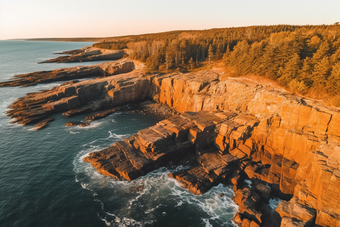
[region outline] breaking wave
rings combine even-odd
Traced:
[[[120,227],[131,226],[172,226],[177,223],[187,226],[185,223],[192,223],[192,226],[236,226],[231,220],[234,215],[237,211],[237,206],[232,200],[233,192],[231,187],[220,184],[203,195],[198,196],[181,187],[177,181],[168,176],[169,171],[178,171],[188,167],[180,166],[174,169],[170,169],[163,167],[151,172],[144,176],[132,181],[118,181],[112,178],[101,175],[89,164],[83,162],[83,158],[91,152],[104,149],[102,140],[95,140],[83,145],[84,149],[78,153],[73,162],[75,175],[75,180],[80,183],[83,188],[92,192],[94,200],[100,204],[101,209],[97,215],[107,226],[116,226]],[[110,131],[110,136],[104,140],[119,140],[129,135],[126,134],[118,135]]]

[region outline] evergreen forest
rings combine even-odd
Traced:
[[[93,44],[93,46],[108,49],[129,49],[129,57],[146,63],[146,67],[151,71],[166,70],[191,70],[201,67],[203,62],[208,64],[215,61],[222,60],[226,69],[231,76],[240,76],[251,75],[262,76],[278,83],[289,90],[309,97],[326,99],[329,104],[340,106],[340,26],[338,22],[332,25],[307,25],[303,26],[285,25],[238,27],[204,30],[177,31],[108,38],[101,42]]]

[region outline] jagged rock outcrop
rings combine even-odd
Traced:
[[[11,105],[7,115],[15,119],[12,123],[29,124],[37,123],[56,113],[65,112],[64,116],[92,112],[124,104],[133,101],[144,100],[147,95],[148,88],[150,84],[148,78],[145,78],[143,73],[136,71],[130,73],[113,76],[74,83],[69,83],[52,89],[34,93],[27,94],[24,98],[20,98]]]
[[[87,116],[84,121],[76,122],[68,122],[64,125],[69,127],[71,126],[74,126],[79,125],[80,127],[84,127],[90,125],[92,121],[93,121],[104,118],[116,112],[122,108],[118,107],[116,108],[107,109],[100,111],[99,111],[94,114]],[[84,109],[80,108],[75,110],[70,110],[62,114],[63,117],[68,118],[77,115],[82,114],[87,112],[91,112],[91,108],[86,108]]]
[[[92,77],[92,78],[99,77],[105,77],[118,74],[126,73],[134,70],[134,63],[129,60],[122,60],[120,61],[110,62],[93,65],[87,66],[81,66],[58,69],[51,71],[42,71],[25,74],[22,74],[14,76],[17,79],[10,81],[4,82],[0,82],[0,87],[24,86],[28,86],[35,85],[41,83],[48,83],[56,81],[74,80]]]
[[[181,137],[181,133],[177,134],[169,128],[163,127],[160,123],[152,127],[140,131],[136,134],[132,136],[114,144],[113,146],[100,152],[94,152],[84,159],[84,161],[89,162],[102,174],[120,179],[132,180],[147,173],[171,162],[174,163],[179,161],[186,156],[194,152],[194,145],[188,141]],[[173,122],[178,121],[177,116],[172,119]]]
[[[50,116],[48,117],[43,120],[39,121],[39,123],[34,126],[34,128],[36,131],[41,129],[47,127],[49,122],[51,122],[55,120],[53,116]]]
[[[177,73],[162,75],[146,75],[139,71],[88,81],[65,85],[51,90],[28,95],[13,104],[8,114],[22,124],[37,122],[54,113],[68,111],[74,109],[81,111],[87,108],[94,110],[111,107],[138,100],[151,99],[157,102],[166,104],[176,110],[180,115],[160,122],[155,126],[141,131],[137,134],[120,142],[105,150],[93,153],[85,159],[93,165],[100,173],[122,179],[131,180],[161,166],[177,162],[188,154],[196,164],[185,170],[170,175],[195,194],[203,193],[219,183],[232,183],[237,194],[234,200],[240,205],[240,211],[234,220],[242,226],[267,226],[266,211],[259,208],[271,196],[280,196],[291,201],[280,204],[278,211],[282,226],[307,226],[315,223],[322,226],[340,226],[340,197],[339,193],[340,177],[340,111],[327,107],[315,101],[296,96],[283,91],[266,87],[251,81],[239,79],[224,79],[219,74],[208,71],[183,74]],[[248,190],[242,183],[244,177],[253,181],[253,188]],[[292,213],[293,209],[306,210],[299,217]]]
[[[75,50],[58,53],[59,54],[71,54],[71,56],[63,56],[48,60],[40,62],[38,63],[61,63],[82,62],[90,61],[109,60],[117,60],[122,58],[125,54],[124,50],[109,50],[92,47],[86,47],[79,50]]]
[[[84,52],[84,49],[87,49],[91,47],[89,46],[85,47],[84,47],[80,49],[71,50],[59,52],[53,53],[56,54],[65,55],[69,55],[78,54]]]

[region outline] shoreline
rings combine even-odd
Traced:
[[[33,38],[31,39],[16,39],[14,40],[31,41],[47,41],[64,42],[97,42],[102,41],[106,38]]]
[[[195,163],[191,169],[170,174],[193,194],[202,194],[218,183],[233,184],[235,195],[234,200],[240,207],[233,220],[241,226],[248,225],[259,226],[274,222],[278,227],[277,219],[285,223],[292,223],[297,220],[307,226],[315,223],[325,225],[330,221],[335,223],[339,220],[326,210],[335,210],[339,208],[336,204],[322,202],[323,197],[338,199],[333,190],[340,182],[336,163],[340,163],[337,153],[340,149],[340,132],[338,128],[340,117],[339,109],[334,109],[284,91],[279,91],[252,81],[247,81],[240,78],[226,78],[213,71],[200,71],[188,73],[146,74],[141,70],[131,70],[113,75],[109,62],[104,64],[103,75],[109,73],[101,78],[72,83],[65,83],[52,89],[29,94],[13,103],[7,114],[23,124],[42,121],[48,123],[50,114],[87,111],[94,112],[101,109],[117,107],[128,103],[150,99],[174,109],[180,114],[160,122],[154,126],[142,130],[133,136],[121,141],[102,151],[92,153],[84,159],[97,169],[99,173],[120,179],[131,180],[144,175],[156,168],[177,162],[187,157]],[[265,203],[272,197],[285,198],[276,209],[275,217],[268,216],[267,211],[259,208],[260,204]],[[323,185],[325,191],[317,191],[313,187],[317,182]],[[251,180],[253,187],[246,186],[245,180]],[[311,168],[319,174],[306,171]],[[332,178],[332,185],[327,185]]]

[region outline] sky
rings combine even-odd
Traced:
[[[340,0],[256,0],[198,0],[194,1],[188,0],[90,0],[0,0],[0,40],[7,39],[38,38],[83,37],[107,37],[158,32],[176,30],[190,30],[260,25],[292,24],[296,25],[315,24],[333,24],[340,21]]]

